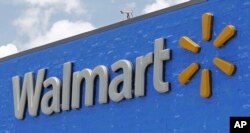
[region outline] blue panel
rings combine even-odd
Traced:
[[[224,1],[218,0],[210,0],[210,1],[157,16],[89,36],[23,56],[17,57],[0,63],[0,132],[95,132],[169,132],[184,133],[203,132],[210,133],[229,132],[229,117],[237,115],[243,116],[250,115],[250,49],[249,45],[250,27],[250,4],[249,0],[228,0]],[[167,38],[167,42],[166,46],[172,50],[172,59],[166,63],[165,70],[166,70],[165,79],[171,83],[171,90],[169,93],[161,94],[155,91],[152,83],[153,77],[153,66],[149,68],[147,76],[147,93],[145,97],[135,98],[129,100],[125,100],[119,103],[115,103],[110,100],[108,104],[102,105],[97,103],[92,107],[83,107],[78,110],[71,110],[47,116],[41,113],[36,118],[29,116],[27,112],[24,120],[17,120],[14,116],[13,95],[11,77],[18,75],[22,76],[27,72],[32,71],[36,73],[41,68],[48,67],[48,72],[47,77],[54,76],[62,78],[63,63],[70,61],[74,62],[74,71],[78,71],[84,68],[92,68],[101,64],[110,67],[111,64],[120,59],[128,59],[135,64],[135,58],[153,51],[153,47],[154,40],[161,37]],[[209,68],[212,72],[212,81],[213,93],[211,99],[204,99],[199,96],[200,77],[201,69],[199,71],[186,86],[179,84],[177,77],[180,72],[192,62],[199,62],[202,68]],[[213,41],[220,32],[227,24],[233,24],[237,29],[237,35],[233,38],[222,48],[218,49],[213,46]],[[203,41],[201,37],[201,15],[206,12],[210,12],[214,14],[213,32],[212,40],[208,42]],[[237,70],[234,76],[230,77],[225,75],[212,64],[212,59],[216,56],[221,57],[237,65]],[[201,50],[199,54],[194,54],[184,50],[179,47],[178,40],[183,34],[189,37],[201,45]],[[112,78],[118,74],[110,72]]]

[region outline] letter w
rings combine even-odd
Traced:
[[[23,119],[24,115],[24,113],[26,102],[26,98],[28,101],[28,110],[30,115],[33,116],[37,116],[40,99],[41,94],[42,86],[44,79],[46,71],[46,69],[40,69],[38,72],[37,79],[35,85],[35,91],[34,88],[34,82],[33,73],[31,72],[25,74],[21,90],[21,77],[19,76],[12,77],[13,89],[14,105],[15,113],[15,117],[18,119]]]

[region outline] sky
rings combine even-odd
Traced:
[[[188,1],[190,0],[6,0],[0,0],[0,32],[1,30],[0,39],[0,58],[22,51],[43,45],[72,36],[121,21],[126,20],[126,16],[120,13],[121,10],[133,10],[133,17],[138,16]]]

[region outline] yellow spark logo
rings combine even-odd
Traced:
[[[210,70],[208,69],[203,69],[201,74],[200,89],[200,96],[204,97],[205,98],[209,98],[211,95],[211,77]],[[236,31],[235,27],[232,25],[227,25],[217,37],[213,43],[216,48],[220,48],[227,42],[235,35]],[[212,27],[213,15],[212,13],[204,13],[202,16],[202,39],[208,42],[211,38],[211,31]],[[187,67],[179,74],[178,79],[181,84],[187,84],[191,78],[199,69],[199,64],[197,63],[192,63]],[[215,57],[213,60],[214,65],[221,70],[221,71],[230,76],[234,73],[236,66],[233,64],[225,60],[218,57]],[[185,49],[194,53],[198,53],[200,50],[200,46],[189,38],[189,37],[184,36],[180,38],[179,43],[180,47],[184,48]]]

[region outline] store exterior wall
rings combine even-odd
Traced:
[[[194,132],[205,132],[210,133],[229,132],[229,120],[230,116],[250,116],[250,48],[249,44],[250,40],[250,2],[247,0],[236,1],[232,0],[223,1],[219,0],[209,0],[176,10],[156,15],[125,24],[120,23],[111,28],[91,34],[74,37],[65,41],[60,41],[45,48],[2,59],[0,65],[0,132],[115,132],[175,132],[179,133]],[[23,79],[26,72],[33,72],[35,79],[39,69],[46,68],[47,72],[45,78],[54,77],[58,77],[63,83],[63,64],[67,62],[73,62],[72,72],[79,71],[85,68],[93,69],[99,65],[105,65],[109,70],[109,82],[117,76],[124,72],[112,72],[111,65],[117,61],[124,59],[132,62],[135,69],[136,67],[136,58],[155,51],[155,47],[154,40],[161,38],[165,38],[165,49],[171,49],[170,59],[165,61],[164,72],[164,82],[170,82],[170,90],[165,93],[159,93],[155,88],[153,83],[154,77],[154,64],[150,65],[145,75],[146,81],[145,85],[146,91],[146,95],[142,97],[135,97],[134,93],[132,99],[124,99],[118,103],[109,99],[108,103],[104,104],[98,104],[98,97],[99,83],[97,83],[94,107],[86,107],[84,104],[84,87],[82,93],[82,106],[78,109],[72,109],[49,115],[45,115],[41,110],[39,105],[39,113],[37,117],[30,116],[26,107],[25,117],[21,120],[15,118],[12,77],[19,76]],[[212,95],[208,98],[204,98],[200,96],[200,85],[201,71],[206,68],[211,71],[211,81]],[[222,48],[216,48],[213,46],[213,42],[223,29],[229,24],[234,26],[237,32]],[[204,41],[202,38],[201,18],[203,14],[209,12],[214,15],[212,29],[211,41]],[[178,77],[180,72],[193,62],[200,63],[200,69],[186,85],[179,84]],[[237,68],[233,75],[229,76],[220,71],[213,63],[214,57],[220,57],[234,64]],[[179,40],[182,36],[187,36],[200,45],[201,48],[199,53],[193,53],[180,47]],[[50,91],[52,90],[45,87],[43,93]],[[133,78],[133,87],[134,83],[134,69]]]

